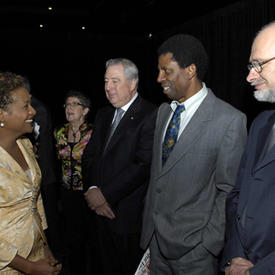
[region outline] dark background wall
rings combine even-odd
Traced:
[[[93,28],[82,31],[72,29],[66,30],[60,28],[30,28],[25,26],[24,22],[14,22],[16,16],[10,17],[11,26],[7,15],[5,22],[0,21],[0,36],[1,70],[7,70],[16,72],[28,77],[31,83],[33,93],[49,107],[53,114],[53,124],[56,125],[65,121],[62,108],[64,92],[70,89],[78,89],[84,91],[92,100],[93,106],[90,118],[92,120],[98,108],[108,104],[106,100],[103,87],[104,71],[104,64],[107,59],[117,57],[125,57],[135,61],[140,71],[140,84],[139,91],[142,96],[157,104],[167,100],[156,81],[157,75],[157,61],[156,50],[160,43],[170,36],[177,33],[188,33],[194,35],[202,41],[210,57],[210,67],[205,81],[216,95],[248,114],[248,126],[258,113],[267,108],[273,108],[271,104],[259,103],[253,98],[252,91],[245,79],[248,72],[246,67],[249,57],[251,44],[256,33],[262,26],[275,18],[275,0],[243,0],[232,3],[223,7],[206,11],[202,14],[194,12],[192,18],[186,18],[183,13],[184,7],[180,12],[176,6],[166,4],[169,9],[169,17],[165,6],[157,9],[158,16],[151,37],[144,29],[143,14],[140,10],[136,22],[137,29],[127,28],[127,20],[122,21],[119,28],[110,21],[106,22],[105,29],[102,28],[102,22],[91,21]],[[150,21],[150,16],[146,13],[146,18]],[[156,14],[151,14],[152,20]],[[172,22],[173,16],[177,19]],[[10,11],[5,11],[6,16]],[[105,18],[111,15],[105,14]],[[85,13],[83,17],[87,19]],[[140,23],[140,31],[138,27]]]

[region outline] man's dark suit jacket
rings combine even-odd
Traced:
[[[39,134],[36,140],[33,134],[29,136],[32,142],[37,148],[38,163],[40,167],[42,175],[41,190],[42,197],[47,219],[48,224],[47,235],[51,248],[55,254],[63,253],[59,251],[62,250],[60,242],[60,237],[58,233],[59,229],[59,218],[57,208],[57,177],[55,151],[53,141],[53,134],[52,123],[51,119],[50,112],[46,106],[38,99],[32,95],[31,103],[34,108],[36,112],[34,119],[39,126]]]
[[[95,128],[91,139],[87,146],[82,158],[82,170],[85,189],[87,189],[91,186],[98,186],[101,190],[107,201],[111,206],[116,216],[115,220],[108,220],[110,228],[113,232],[120,234],[139,233],[141,229],[142,213],[145,195],[149,179],[152,151],[154,129],[155,125],[156,107],[138,96],[126,112],[117,127],[105,151],[104,149],[114,115],[115,109],[109,106],[98,111],[94,124]]]
[[[275,111],[265,111],[258,116],[253,122],[251,127],[247,145],[241,163],[237,179],[236,185],[232,190],[227,199],[227,217],[228,221],[227,228],[227,241],[224,249],[222,265],[223,268],[225,263],[235,257],[241,257],[246,258],[252,262],[254,266],[250,271],[250,275],[256,275],[275,274],[275,146],[272,147],[268,153],[265,153],[269,138],[268,138],[275,121]]]
[[[46,106],[39,100],[32,95],[31,103],[35,110],[36,110],[36,114],[34,118],[39,125],[40,126],[38,139],[37,141],[38,145],[37,152],[38,157],[38,161],[42,174],[42,186],[52,184],[56,184],[57,180],[57,173],[55,169],[55,152],[53,142],[53,132],[51,118],[50,113]]]

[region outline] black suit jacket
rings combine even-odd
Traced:
[[[225,263],[233,258],[238,257],[248,258],[255,266],[249,270],[251,275],[259,275],[274,274],[275,260],[275,238],[274,238],[275,224],[275,146],[271,147],[270,151],[266,152],[269,140],[269,136],[275,121],[275,110],[262,112],[251,125],[247,144],[238,173],[236,184],[228,196],[227,201],[227,241],[225,245],[221,266],[224,268]]]
[[[36,141],[34,137],[30,138],[37,147],[38,162],[42,173],[42,189],[46,185],[52,184],[56,184],[57,180],[55,160],[55,152],[53,140],[53,134],[52,123],[50,113],[46,106],[39,100],[32,95],[31,103],[34,108],[36,112],[34,119],[40,126],[38,139]]]
[[[60,219],[57,207],[58,194],[57,185],[56,156],[53,140],[53,135],[52,122],[50,112],[48,108],[38,99],[32,96],[31,101],[31,105],[35,108],[36,112],[34,119],[39,126],[39,134],[36,138],[34,132],[28,136],[37,149],[37,160],[41,170],[42,175],[41,188],[41,192],[46,215],[47,218],[48,228],[46,231],[48,241],[53,252],[57,257],[64,253],[63,250],[60,232],[60,225],[59,223]]]
[[[135,233],[140,232],[141,228],[142,214],[144,200],[149,178],[156,113],[156,107],[138,96],[124,115],[116,129],[105,151],[104,150],[115,110],[113,107],[107,107],[99,110],[96,116],[94,132],[90,141],[87,146],[82,158],[82,167],[83,179],[86,189],[94,185],[100,188],[107,201],[111,206],[116,216],[115,220],[110,220],[104,217],[98,217],[106,220],[109,225],[111,230],[120,234]]]

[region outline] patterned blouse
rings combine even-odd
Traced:
[[[83,152],[85,148],[91,137],[92,131],[92,125],[86,122],[81,125],[79,129],[80,133],[80,140],[76,143],[69,143],[68,140],[69,123],[65,124],[61,127],[54,129],[54,135],[56,142],[57,154],[62,163],[62,184],[66,189],[79,190],[83,190],[82,176],[81,169],[81,161]]]

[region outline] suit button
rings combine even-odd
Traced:
[[[157,193],[161,193],[162,192],[160,188],[157,188],[156,191]]]
[[[241,218],[240,215],[237,215],[237,219],[239,222]]]
[[[157,217],[158,214],[158,211],[155,210],[154,213]]]

